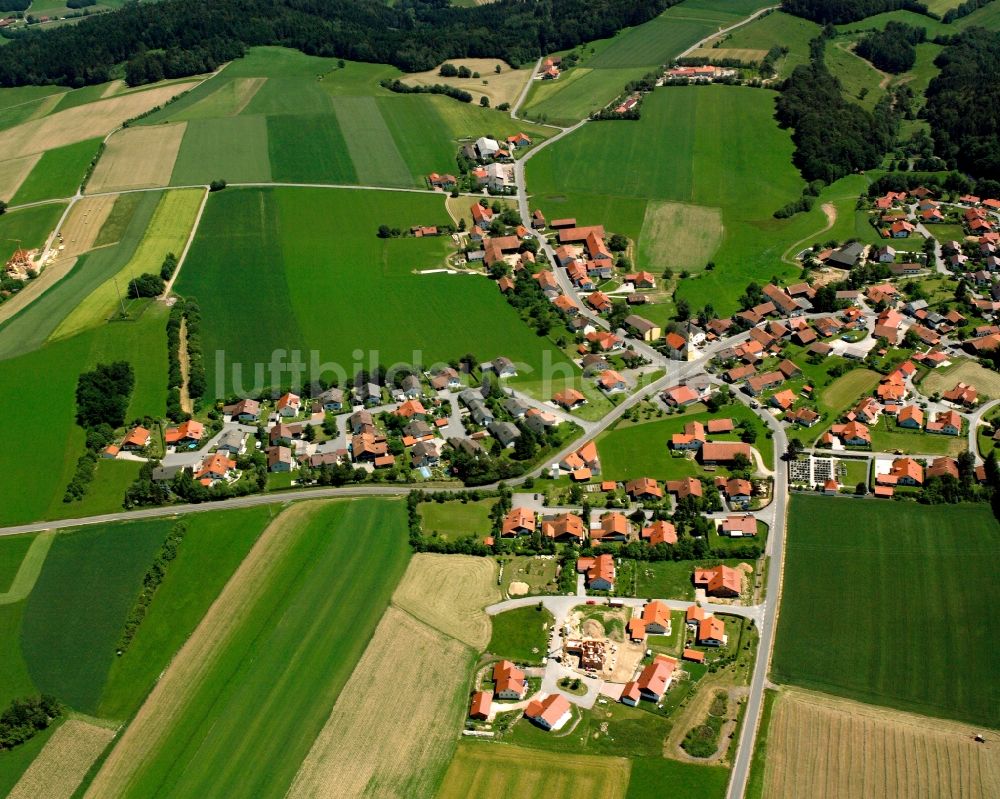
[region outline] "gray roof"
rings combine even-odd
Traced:
[[[492,435],[505,445],[513,441],[521,435],[520,431],[512,422],[494,421],[489,426],[489,430]]]

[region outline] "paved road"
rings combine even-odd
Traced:
[[[978,431],[983,419],[986,414],[1000,403],[1000,399],[996,399],[984,404],[971,414],[968,415],[969,424],[967,444],[968,450],[975,455],[976,463],[981,464],[983,460],[979,453],[977,437]]]

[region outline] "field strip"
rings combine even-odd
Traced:
[[[65,258],[73,258],[92,249],[100,231],[110,215],[116,199],[116,195],[107,195],[96,198],[83,198],[74,203],[65,219],[58,227],[58,231],[63,236],[63,249],[58,251],[54,264]]]
[[[295,531],[318,506],[314,503],[304,503],[285,510],[269,524],[211,606],[191,636],[178,652],[105,762],[86,792],[85,797],[121,796],[125,794],[136,771],[152,756],[186,708],[187,703],[223,652],[235,624],[246,605],[252,603],[260,588],[266,585],[287,552],[293,547],[296,540]]]
[[[383,185],[400,187],[413,186],[415,179],[399,151],[374,97],[355,97],[339,96],[333,98],[334,111],[344,137],[360,183],[379,183]]]
[[[180,253],[188,240],[203,199],[203,189],[170,189],[161,197],[146,232],[128,263],[111,279],[107,280],[90,294],[61,322],[52,335],[53,339],[66,338],[105,321],[115,313],[119,290],[125,295],[130,279],[146,272],[158,274],[163,259],[168,252]]]
[[[41,158],[41,152],[0,162],[0,199],[7,203],[16,194],[21,185]]]
[[[38,578],[51,545],[56,535],[55,531],[47,531],[38,534],[31,544],[21,563],[8,591],[0,594],[0,606],[17,603],[25,599],[30,593]]]
[[[94,763],[115,735],[113,729],[71,717],[57,729],[8,795],[8,799],[70,799]]]
[[[164,103],[175,95],[195,86],[197,82],[175,84],[132,94],[122,95],[54,113],[41,119],[33,120],[0,132],[0,151],[10,158],[36,153],[106,135],[127,120]]]
[[[371,640],[297,774],[287,796],[292,799],[334,796],[370,797],[429,796],[450,761],[464,712],[468,675],[474,655],[466,646],[445,636],[391,605],[385,612]],[[408,684],[401,688],[400,679],[405,673]]]
[[[482,650],[489,642],[492,626],[484,609],[501,598],[496,581],[496,566],[492,560],[478,557],[417,553],[411,560],[407,570],[392,599],[395,605],[429,626],[478,650]]]
[[[209,195],[209,190],[205,189],[201,202],[194,220],[191,227],[190,233],[182,251],[179,256],[177,264],[173,274],[165,286],[163,296],[168,297],[175,282],[180,273],[197,233],[207,202]],[[182,333],[182,343],[186,352],[186,338]],[[186,393],[186,378],[183,392]]]
[[[513,797],[544,796],[548,799],[579,799],[583,797],[600,797],[604,799],[621,799],[625,796],[631,773],[631,762],[625,758],[553,752],[495,743],[461,742],[436,799],[509,799]],[[663,796],[670,796],[669,791],[664,789]]]
[[[1000,744],[992,734],[983,745],[972,740],[979,727],[881,708],[799,689],[782,689],[775,705],[768,734],[764,796],[780,799],[807,796],[817,799],[861,799],[872,796],[931,797],[938,799],[984,799],[1000,795]]]
[[[95,193],[138,188],[162,187],[168,185],[186,128],[186,122],[168,125],[129,127],[117,132],[108,139],[105,149],[87,185],[88,193]]]

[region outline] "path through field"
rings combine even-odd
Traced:
[[[797,265],[797,262],[791,256],[800,252],[806,242],[815,241],[816,238],[832,228],[836,222],[838,217],[836,206],[832,203],[823,203],[821,208],[826,218],[826,223],[824,227],[812,234],[791,245],[782,256],[782,261],[789,264]]]
[[[0,606],[17,603],[25,599],[30,593],[36,582],[56,534],[52,531],[41,533],[33,540],[19,567],[17,572],[8,590],[0,595]]]

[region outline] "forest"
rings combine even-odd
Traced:
[[[950,164],[979,179],[1000,181],[1000,138],[997,133],[1000,128],[1000,86],[994,78],[1000,73],[1000,33],[974,28],[953,37],[935,61],[941,72],[932,79],[927,90],[924,114],[930,125],[936,153]]]
[[[536,3],[507,0],[466,8],[452,7],[447,0],[404,0],[390,5],[380,0],[213,0],[163,0],[157,3],[130,3],[119,10],[47,31],[32,29],[7,36],[13,40],[0,49],[0,86],[56,84],[78,86],[109,81],[116,66],[133,62],[127,69],[128,80],[137,84],[164,77],[175,77],[202,72],[256,45],[283,45],[314,55],[391,64],[405,71],[428,70],[446,59],[465,57],[498,57],[517,67],[543,54],[572,47],[588,40],[609,37],[620,29],[647,21],[680,0],[540,0]]]
[[[898,22],[890,21],[882,31],[871,31],[859,40],[856,47],[856,53],[870,62],[881,71],[897,74],[909,71],[916,61],[916,52],[915,45],[925,42],[927,29]]]
[[[843,24],[857,21],[880,13],[903,9],[921,13],[927,13],[927,6],[915,0],[782,0],[782,9],[791,14],[823,24]]]

